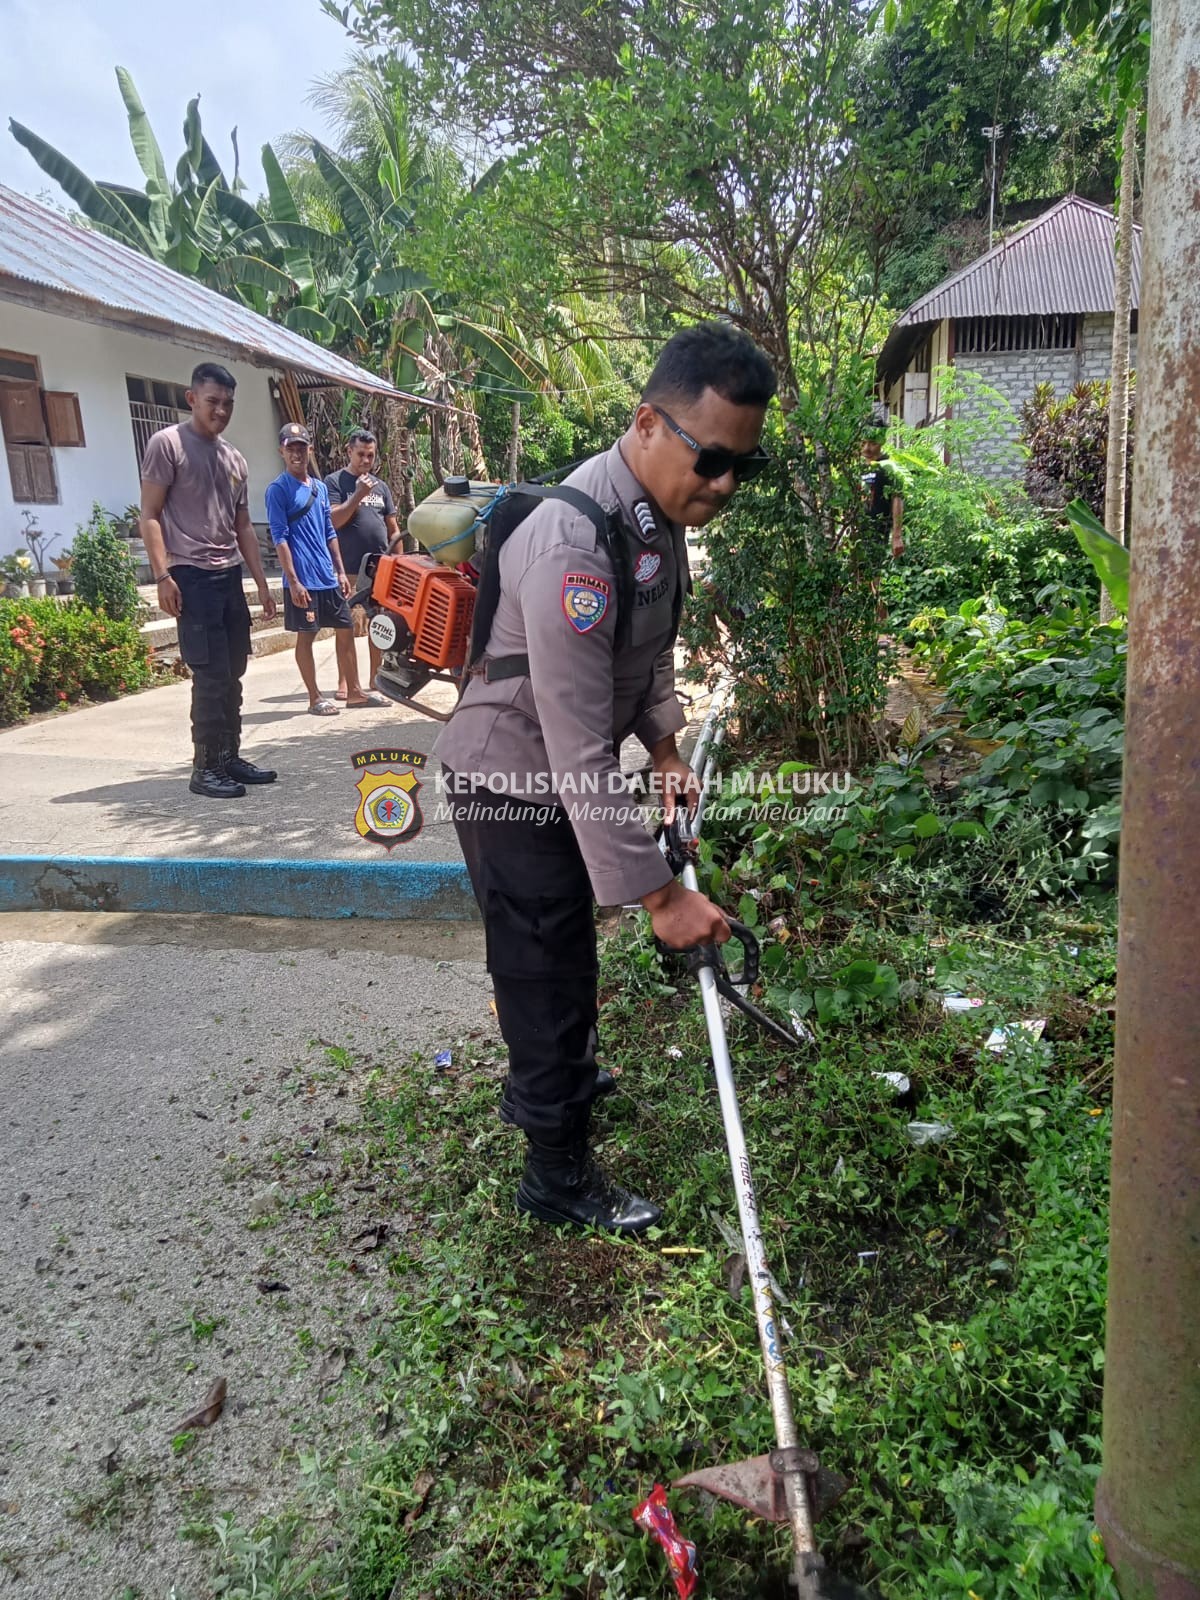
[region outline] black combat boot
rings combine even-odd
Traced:
[[[244,785],[226,774],[222,751],[197,744],[194,751],[194,765],[189,787],[192,793],[212,798],[228,799],[242,797],[246,792]]]
[[[516,1126],[516,1108],[511,1096],[511,1088],[510,1079],[506,1076],[502,1088],[498,1109],[498,1114],[501,1121],[508,1126]],[[616,1092],[618,1085],[613,1075],[603,1068],[597,1068],[592,1099],[596,1100]]]
[[[273,783],[278,778],[275,770],[261,768],[236,753],[225,755],[223,768],[227,776],[237,782],[247,785],[261,785]]]
[[[556,1225],[592,1226],[621,1234],[639,1234],[660,1220],[661,1210],[651,1202],[622,1188],[603,1171],[588,1149],[586,1122],[580,1132],[529,1139],[525,1168],[516,1196],[517,1210]]]

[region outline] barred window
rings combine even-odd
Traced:
[[[160,429],[188,419],[191,414],[186,401],[186,386],[127,374],[126,382],[135,450],[139,470],[150,436]]]
[[[1077,347],[1079,318],[1073,314],[1017,317],[981,317],[957,319],[955,325],[955,346],[957,354],[983,354],[1049,350],[1073,350]]]

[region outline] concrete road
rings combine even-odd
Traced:
[[[387,1250],[362,1254],[361,1230],[387,1221],[397,1242],[405,1222],[379,1184],[346,1181],[368,1085],[385,1094],[417,1053],[452,1048],[454,1070],[500,1076],[477,925],[343,924],[257,919],[21,914],[0,917],[0,1356],[0,1592],[30,1600],[122,1600],[123,1595],[202,1600],[215,1516],[228,1511],[245,1528],[300,1496],[299,1449],[336,1461],[374,1428],[353,1369],[367,1361],[388,1306]],[[182,1428],[217,1376],[227,1381],[226,1409],[211,1429]]]
[[[442,724],[401,706],[349,711],[328,719],[311,717],[291,653],[251,660],[245,680],[244,754],[281,774],[277,784],[251,789],[242,801],[214,801],[190,795],[190,681],[184,680],[105,704],[68,712],[0,732],[0,854],[91,856],[164,856],[383,861],[386,853],[357,833],[352,822],[359,800],[351,755],[382,743],[430,753]],[[431,781],[420,790],[427,822],[419,834],[392,850],[391,859],[458,861],[461,856],[450,824],[434,825]],[[337,687],[333,640],[316,644],[320,684],[331,693]],[[438,684],[425,691],[432,705],[447,712],[457,701],[453,686]]]

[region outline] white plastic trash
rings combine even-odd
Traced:
[[[985,1041],[985,1047],[994,1053],[1000,1054],[1006,1051],[1011,1041],[1024,1035],[1032,1041],[1040,1038],[1046,1026],[1045,1019],[1021,1021],[995,1028]]]
[[[789,1018],[793,1031],[802,1042],[809,1043],[815,1042],[815,1034],[802,1019],[797,1011],[793,1009],[789,1013]]]
[[[984,1000],[980,998],[957,995],[944,996],[942,1004],[943,1010],[952,1013],[964,1013],[984,1005]]]
[[[955,1131],[951,1125],[943,1123],[910,1122],[906,1128],[909,1139],[917,1147],[945,1142],[954,1136]]]
[[[901,1072],[887,1072],[875,1071],[870,1075],[875,1079],[882,1081],[888,1084],[897,1096],[905,1095],[910,1092],[911,1085],[909,1077]]]

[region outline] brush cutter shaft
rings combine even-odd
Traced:
[[[713,970],[701,967],[698,976],[712,1053],[727,1146],[736,1193],[742,1236],[778,1446],[786,1451],[799,1445],[787,1380],[764,1246],[716,981]],[[798,1559],[816,1551],[812,1519],[803,1469],[784,1473],[789,1517]],[[681,880],[689,890],[699,888],[694,866],[685,865]]]

